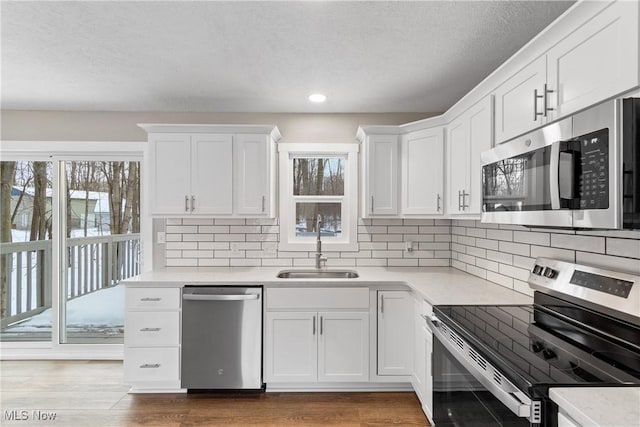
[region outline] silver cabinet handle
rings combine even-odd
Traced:
[[[139,299],[141,300],[139,301],[143,302],[157,302],[162,300],[162,298],[156,297],[147,297]]]
[[[462,209],[463,211],[467,208],[470,206],[466,204],[466,197],[470,195],[469,193],[466,193],[466,189],[463,189],[462,192]]]
[[[439,212],[441,209],[441,197],[439,193],[437,195],[437,211]]]
[[[314,336],[316,333],[316,317],[314,314],[313,318],[313,322],[311,323],[313,323],[312,330]]]
[[[380,312],[383,313],[384,313],[384,295],[381,295],[380,308]]]
[[[323,316],[320,316],[320,335],[324,334],[323,333]]]
[[[160,328],[154,327],[156,328],[144,328],[140,329],[140,332],[157,332],[161,330],[161,328]]]
[[[228,301],[251,300],[255,300],[259,299],[259,294],[246,294],[230,295],[222,294],[224,295],[201,294],[183,294],[183,300],[209,301]]]
[[[544,115],[543,114],[543,113],[537,111],[537,105],[538,99],[542,98],[545,96],[543,95],[538,95],[538,90],[536,89],[534,89],[534,108],[533,113],[534,111],[533,121],[537,121],[538,116]]]
[[[189,198],[186,194],[185,196],[185,212],[188,212],[189,210]]]
[[[554,108],[552,108],[548,107],[548,94],[552,93],[555,91],[548,89],[546,82],[543,87],[543,116],[547,118],[547,112],[550,111],[554,111]]]
[[[193,196],[191,196],[191,212],[193,212],[195,208],[195,197]]]
[[[462,191],[459,190],[458,193],[458,210],[460,211],[462,207],[461,199],[462,195]]]
[[[266,198],[263,194],[262,198],[262,202],[261,206],[262,212],[265,212],[266,206]]]
[[[374,211],[374,197],[372,194],[371,198],[370,209],[372,214]]]
[[[158,368],[162,365],[158,364],[144,364],[139,366],[141,367],[139,368],[146,369],[151,369]]]

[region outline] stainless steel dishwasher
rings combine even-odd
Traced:
[[[188,389],[262,389],[262,321],[263,303],[261,287],[239,287],[233,286],[223,287],[196,286],[182,288],[182,340],[181,387]]]

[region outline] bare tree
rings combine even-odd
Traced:
[[[11,233],[12,226],[11,203],[11,192],[13,185],[16,162],[2,162],[0,164],[0,242],[11,242],[12,238]],[[6,268],[8,255],[0,255],[0,299],[2,303],[0,306],[0,317],[4,318],[8,310],[7,291],[8,277],[8,273]]]
[[[30,232],[30,241],[43,240],[46,238],[47,223],[46,212],[46,208],[47,170],[47,163],[36,161],[33,162],[34,190],[33,213]]]

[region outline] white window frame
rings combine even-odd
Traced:
[[[344,194],[340,196],[321,196],[323,202],[341,202],[342,233],[341,237],[323,237],[322,242],[324,251],[358,251],[357,232],[358,209],[357,202],[358,178],[358,158],[359,144],[355,143],[278,143],[279,159],[279,189],[280,239],[278,248],[282,251],[314,251],[316,247],[316,238],[311,236],[299,237],[295,235],[295,214],[296,202],[316,202],[320,198],[316,196],[293,197],[293,158],[322,158],[341,157],[345,159],[344,175]]]

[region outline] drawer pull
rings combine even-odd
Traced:
[[[147,328],[149,327],[140,329],[140,332],[157,332],[161,330],[162,329],[157,327],[153,328]]]
[[[146,298],[141,298],[140,301],[145,302],[155,302],[160,301],[163,299],[159,297],[153,297],[155,298],[149,297],[144,297]]]
[[[158,368],[162,365],[158,364],[144,364],[139,367],[143,369],[147,369],[152,368],[150,369],[157,368]]]

